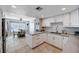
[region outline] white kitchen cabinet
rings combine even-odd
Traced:
[[[69,13],[64,14],[63,17],[63,27],[79,27],[79,10],[77,9]]]
[[[57,47],[62,49],[63,47],[63,36],[55,34],[49,33],[40,33],[42,34],[38,34],[31,36],[30,35],[28,39],[27,37],[27,44],[32,48],[33,48],[40,45],[41,43],[46,42]]]
[[[32,35],[28,34],[26,34],[26,40],[28,41],[26,41],[30,48],[32,48]]]
[[[50,17],[52,18],[44,19],[42,23],[43,23],[42,26],[49,27],[51,26],[51,23],[55,23],[55,18],[54,17]]]
[[[64,37],[63,44],[63,53],[78,53],[79,51],[79,37],[72,35],[68,36],[70,37]]]
[[[50,32],[48,35],[48,37],[46,41],[48,43],[53,44],[54,43],[53,36]]]
[[[50,21],[48,19],[44,19],[42,23],[42,26],[46,27],[50,27]]]
[[[39,45],[44,42],[47,38],[47,34],[45,33],[39,33],[41,34],[37,34],[33,36],[32,37],[32,48],[33,48]]]
[[[45,33],[40,33],[40,34],[28,35],[27,33],[26,37],[27,43],[31,49],[32,48],[33,48],[39,45],[44,42],[47,38],[47,34]]]
[[[69,48],[72,49],[70,47],[66,47],[70,45],[68,44],[69,40],[69,37],[64,37],[63,40],[63,54],[65,51],[66,53]]]
[[[53,17],[46,19],[44,19],[42,23],[42,26],[49,27],[50,27],[52,22],[52,24],[55,23],[64,22],[62,21],[63,19],[62,15],[60,15],[58,16]]]
[[[38,35],[28,35],[27,33],[26,37],[27,43],[28,44],[30,48],[36,47],[40,42],[40,40]]]
[[[54,22],[62,22],[63,18],[62,15],[58,15],[60,16],[56,16],[56,21]]]
[[[79,10],[78,9],[73,11],[70,13],[70,20],[71,18],[70,23],[71,27],[79,27]]]
[[[69,27],[70,25],[70,13],[67,13],[63,15],[63,27]]]
[[[33,48],[41,44],[42,42],[43,44],[43,41],[40,37],[36,35],[37,36],[32,37],[32,48]]]
[[[57,47],[62,49],[63,47],[63,37],[59,35],[51,34],[49,32],[48,36],[48,40],[46,42]]]
[[[46,41],[48,37],[47,38],[47,33],[42,33],[40,34],[39,35],[40,39],[42,39],[42,41]]]
[[[77,9],[71,12],[66,13],[61,15],[50,18],[44,20],[43,22],[43,26],[50,27],[51,25],[51,23],[56,23],[63,22],[63,27],[79,27],[79,9]]]
[[[62,48],[63,46],[63,37],[61,36],[57,36],[59,35],[55,36],[54,45],[57,47]]]
[[[64,38],[59,35],[52,35],[52,39],[51,42],[53,43],[49,43],[59,48],[62,48],[63,43],[62,45],[62,43],[63,39]]]
[[[45,25],[46,27],[50,27],[50,22],[47,20],[46,19]]]
[[[38,34],[33,37],[32,38],[32,45],[33,47],[37,46],[46,41],[48,37],[47,38],[47,33],[41,33],[39,34]]]

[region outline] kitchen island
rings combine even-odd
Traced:
[[[45,42],[58,48],[62,50],[63,48],[63,40],[66,39],[66,40],[70,37],[68,35],[64,35],[60,34],[62,35],[58,34],[49,32],[41,32],[37,33],[28,35],[27,33],[27,41],[28,45],[32,48],[34,48]]]

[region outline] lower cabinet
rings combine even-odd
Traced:
[[[68,50],[70,50],[72,48],[68,47],[70,44],[69,44],[69,37],[64,37],[64,39],[63,39],[63,54],[64,52],[69,52]],[[69,44],[69,45],[68,45]]]
[[[54,43],[55,46],[62,49],[63,47],[63,37],[61,36],[55,36]]]
[[[28,41],[26,41],[30,48],[32,48],[32,36],[28,34],[26,36],[26,40]]]
[[[39,34],[39,38],[43,40],[44,41],[46,41],[48,37],[47,34],[48,33],[41,33],[43,34]]]
[[[55,37],[51,34],[49,32],[48,37],[49,38],[45,41],[48,43],[54,45],[54,43]]]
[[[42,42],[43,44],[43,40],[38,36],[34,36],[37,38],[33,38],[32,41],[32,48],[33,48],[41,44]]]
[[[33,48],[39,45],[44,42],[47,38],[47,34],[45,33],[40,33],[42,34],[31,35],[27,35],[26,40],[27,40],[27,44],[28,44],[30,48]]]
[[[49,34],[48,35],[48,40],[46,42],[57,47],[62,49],[63,47],[63,37],[59,35]]]
[[[32,48],[36,47],[37,46],[38,46],[44,42],[46,42],[57,47],[61,49],[64,49],[65,48],[64,45],[67,44],[68,37],[65,37],[60,35],[48,33],[43,33],[35,35],[31,36],[28,36],[27,41],[28,45]]]

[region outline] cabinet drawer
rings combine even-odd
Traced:
[[[55,37],[51,36],[50,35],[46,41],[47,42],[53,45],[54,45],[54,43]]]
[[[36,42],[38,42],[42,40],[40,38],[36,38],[31,41]]]
[[[39,36],[43,38],[46,38],[47,37],[46,34],[40,34]]]
[[[44,42],[41,40],[37,40],[32,42],[32,46],[35,47],[41,44],[42,43]]]

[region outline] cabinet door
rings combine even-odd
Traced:
[[[50,23],[49,19],[45,19],[44,22],[44,26],[49,27],[50,25]]]
[[[70,25],[70,13],[66,13],[68,14],[64,14],[63,17],[63,26],[65,27],[69,27]]]
[[[49,43],[55,46],[57,45],[56,41],[57,39],[55,35],[52,34],[49,36],[50,40],[49,38]]]
[[[60,16],[57,16],[56,21],[57,22],[62,22],[63,18],[61,14]]]
[[[26,36],[26,41],[30,48],[31,47],[32,49],[32,36],[28,34]]]
[[[39,36],[42,41],[46,41],[48,38],[46,33],[43,33],[39,35]]]
[[[38,45],[37,43],[39,42],[38,37],[38,35],[36,35],[32,37],[32,48]]]
[[[52,34],[48,34],[48,39],[46,41],[47,43],[52,44],[53,44],[53,35]]]
[[[71,18],[71,27],[79,27],[79,23],[78,14],[78,10],[74,10],[76,11],[71,12],[70,16]]]
[[[32,47],[35,47],[41,44],[42,42],[43,44],[43,40],[40,35],[42,34],[37,34],[39,35],[34,35],[36,36],[32,37]]]
[[[57,41],[57,45],[59,48],[63,48],[63,37],[61,36],[59,36]]]
[[[48,43],[50,43],[52,38],[51,34],[49,32],[48,37],[49,38],[45,41]]]
[[[54,46],[58,47],[58,42],[57,44],[58,39],[55,35],[54,38]]]
[[[60,36],[55,36],[54,45],[59,48],[62,48],[63,46],[63,38]]]

